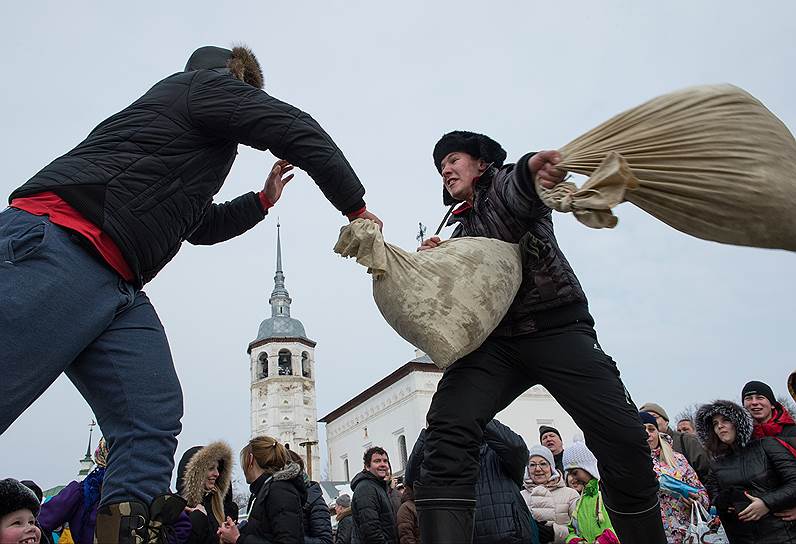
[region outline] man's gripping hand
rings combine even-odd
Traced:
[[[551,189],[565,178],[566,172],[555,167],[561,160],[560,152],[553,150],[546,150],[535,153],[528,161],[528,167],[533,177],[534,174],[543,187],[547,189]]]

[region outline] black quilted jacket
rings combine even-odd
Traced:
[[[302,111],[232,77],[226,69],[201,69],[172,75],[159,82],[133,104],[99,124],[77,147],[56,159],[10,195],[10,199],[52,190],[113,239],[141,285],[152,279],[177,252],[184,239],[194,244],[214,244],[241,234],[263,220],[264,214],[256,194],[251,192],[224,204],[213,204],[213,196],[220,190],[233,164],[239,143],[270,152],[306,171],[338,210],[346,214],[364,207],[364,189],[339,148],[314,119]]]
[[[498,336],[518,336],[582,321],[594,324],[588,310],[587,299],[572,269],[556,241],[550,209],[544,205],[535,193],[533,181],[526,165],[532,154],[526,154],[516,165],[508,164],[498,169],[492,168],[477,181],[472,208],[453,215],[448,224],[459,223],[451,237],[480,236],[519,244],[523,261],[523,279],[519,290],[506,315],[493,333]]]

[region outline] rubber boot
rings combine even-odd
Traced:
[[[97,512],[94,543],[99,544],[147,544],[149,539],[148,529],[149,517],[149,510],[145,504],[137,501],[131,501],[102,506]]]
[[[622,544],[667,544],[667,538],[662,523],[660,506],[657,502],[652,508],[635,514],[621,513],[612,510],[605,505],[614,530]]]
[[[433,544],[471,544],[473,540],[475,511],[476,502],[473,487],[451,486],[442,486],[438,487],[426,486],[417,483],[414,488],[415,496],[415,504],[419,521],[421,542]]]

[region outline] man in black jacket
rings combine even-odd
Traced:
[[[352,544],[397,544],[398,540],[395,514],[387,492],[389,482],[385,479],[389,471],[389,461],[387,453],[382,447],[370,447],[363,456],[364,470],[354,477],[351,483],[353,494],[351,503],[353,522]]]
[[[528,448],[522,437],[494,418],[485,427],[479,453],[479,471],[476,486],[476,505],[473,543],[478,544],[515,544],[552,542],[554,538],[552,527],[538,525],[533,518],[520,492],[529,456]],[[426,439],[426,430],[422,429],[408,461],[405,476],[410,482],[416,479],[425,455]]]
[[[491,137],[457,130],[443,136],[433,150],[434,165],[442,177],[444,202],[449,205],[460,203],[452,213],[451,224],[459,223],[452,237],[481,236],[519,244],[524,274],[518,293],[499,326],[481,346],[446,369],[429,408],[426,452],[415,494],[423,541],[470,543],[480,447],[486,423],[527,389],[537,383],[545,386],[580,427],[600,463],[604,500],[621,541],[655,544],[666,543],[657,497],[658,485],[637,410],[621,380],[615,362],[600,348],[584,292],[555,239],[550,209],[536,195],[535,180],[552,189],[566,174],[554,167],[561,159],[555,150],[526,154],[515,164],[504,164],[506,153]],[[419,250],[433,250],[441,241],[435,237],[424,241]]]
[[[265,93],[259,63],[247,48],[202,47],[192,54],[184,70],[161,80],[130,106],[103,121],[78,146],[49,164],[9,196],[10,206],[0,216],[0,434],[64,371],[95,412],[112,453],[105,476],[97,526],[105,544],[132,541],[135,527],[143,537],[151,500],[168,489],[182,413],[182,395],[163,328],[143,288],[178,251],[183,241],[203,245],[225,241],[255,227],[279,198],[294,164],[309,174],[334,206],[350,219],[361,217],[379,220],[365,208],[363,186],[332,138],[306,113]],[[233,164],[239,143],[280,156],[260,193],[249,192],[223,205],[213,202]]]

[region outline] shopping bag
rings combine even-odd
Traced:
[[[701,503],[695,502],[691,509],[691,521],[686,533],[684,544],[729,544],[726,534],[720,525],[713,526],[711,523],[711,517],[705,508]]]

